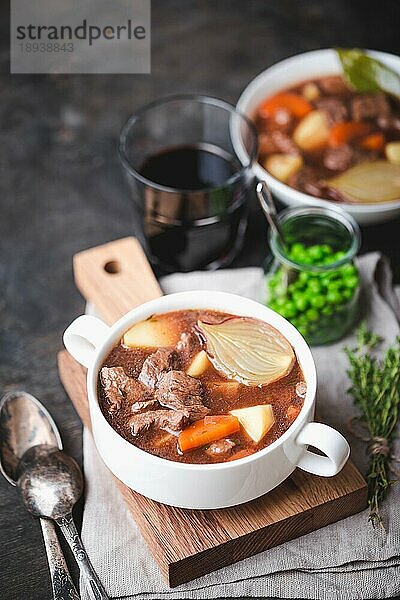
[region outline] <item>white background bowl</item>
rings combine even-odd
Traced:
[[[326,425],[313,422],[316,390],[316,373],[311,351],[298,331],[285,319],[260,303],[236,295],[212,291],[194,291],[168,295],[146,303],[129,312],[110,328],[96,317],[80,316],[69,326],[64,335],[64,342],[67,349],[79,362],[88,368],[87,385],[93,436],[99,453],[106,465],[124,483],[141,494],[160,502],[184,508],[203,509],[221,508],[243,503],[265,494],[287,478],[297,466],[309,472],[324,476],[334,476],[344,465],[349,455],[349,446],[341,434]],[[107,355],[130,326],[154,314],[177,310],[197,308],[218,310],[234,314],[259,318],[277,328],[288,340],[294,348],[307,383],[307,391],[303,407],[298,417],[285,433],[269,446],[247,457],[226,463],[206,464],[193,464],[176,462],[157,457],[138,448],[120,436],[107,421],[101,411],[97,396],[97,385],[98,373]],[[327,456],[320,456],[307,450],[309,444],[320,449]]]
[[[342,72],[336,53],[331,49],[323,49],[300,54],[284,60],[263,71],[245,88],[238,101],[237,108],[248,117],[253,118],[257,108],[264,99],[282,90],[312,78],[329,75],[341,74]],[[259,179],[265,179],[274,195],[285,204],[289,206],[309,205],[316,206],[334,205],[339,206],[354,217],[362,225],[367,225],[387,221],[400,216],[400,199],[389,202],[372,204],[337,203],[314,197],[294,189],[271,176],[260,164],[256,163],[254,167],[254,172]],[[384,63],[400,74],[400,57],[387,53],[376,51],[367,51],[370,55]],[[240,159],[246,158],[243,147],[234,131],[233,136],[233,143]]]

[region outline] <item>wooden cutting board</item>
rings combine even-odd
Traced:
[[[233,508],[203,511],[195,511],[170,507],[153,501],[135,492],[116,479],[117,486],[168,584],[174,587],[310,532],[363,510],[367,504],[367,486],[361,475],[349,460],[341,473],[332,478],[322,478],[308,474],[298,469],[282,484],[261,498]],[[74,272],[76,284],[86,300],[91,301],[105,321],[111,324],[130,309],[161,294],[161,290],[137,240],[127,238],[81,252],[74,257]],[[83,423],[90,429],[90,420],[86,390],[86,371],[65,350],[57,356],[60,378]]]

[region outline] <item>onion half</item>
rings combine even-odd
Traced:
[[[218,324],[210,324],[198,321],[197,325],[206,342],[207,353],[215,368],[228,378],[249,386],[260,386],[272,383],[280,379],[289,373],[295,363],[295,354],[292,347],[285,337],[273,327],[262,321],[248,317],[231,317]]]
[[[341,194],[352,202],[357,203],[377,203],[400,199],[400,166],[383,160],[371,162],[364,162],[347,170],[341,174],[327,181],[328,185],[338,190]]]

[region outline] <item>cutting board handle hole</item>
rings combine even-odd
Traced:
[[[105,271],[110,274],[115,274],[119,273],[121,269],[120,264],[118,261],[113,260],[106,263],[105,262],[104,269]]]

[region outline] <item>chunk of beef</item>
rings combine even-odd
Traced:
[[[148,351],[142,348],[130,348],[126,347],[121,344],[114,347],[107,358],[107,367],[117,367],[123,365],[124,371],[129,377],[137,379],[138,376],[142,368],[144,362],[148,355]]]
[[[159,406],[158,401],[153,398],[152,399],[144,401],[138,401],[132,404],[131,408],[131,412],[134,413],[138,413],[143,412],[147,410],[154,410],[160,407]]]
[[[151,392],[140,382],[135,379],[128,377],[122,367],[103,367],[100,372],[100,379],[107,399],[110,405],[108,411],[113,412],[120,409],[123,403],[132,404],[140,402],[146,402],[152,400]]]
[[[132,434],[136,436],[150,429],[162,429],[171,432],[179,432],[187,424],[188,420],[187,416],[182,411],[166,410],[153,410],[134,415],[129,421],[129,425],[131,429]]]
[[[328,148],[325,152],[323,158],[323,162],[325,167],[333,171],[343,171],[349,168],[352,164],[355,157],[354,149],[348,145],[344,145],[332,148]]]
[[[400,118],[392,116],[379,116],[377,119],[377,123],[379,127],[385,130],[392,130],[398,132],[400,131]]]
[[[340,76],[334,75],[336,76],[327,76],[322,78],[317,82],[323,91],[325,93],[329,95],[340,95],[345,93],[349,91],[349,89],[344,79]]]
[[[288,132],[294,124],[294,117],[290,111],[282,107],[274,112],[274,114],[265,116],[265,117],[261,114],[259,118],[260,120],[259,124],[259,128],[262,132],[264,130],[268,131],[277,130],[284,132]]]
[[[143,384],[153,389],[155,388],[162,373],[179,367],[179,358],[174,348],[159,348],[156,352],[151,355],[145,360],[141,371],[138,378]]]
[[[217,457],[218,456],[230,453],[233,448],[237,445],[232,440],[228,439],[221,439],[210,444],[206,450],[206,452],[208,455]]]
[[[320,99],[316,100],[315,104],[317,109],[322,110],[325,114],[327,118],[329,123],[332,124],[348,120],[348,110],[345,102],[341,99],[333,97],[325,97]]]
[[[296,145],[290,136],[283,132],[278,130],[276,130],[269,133],[264,133],[259,136],[259,150],[260,154],[281,153],[294,154],[298,154],[298,149]]]
[[[375,94],[360,94],[351,99],[351,111],[353,120],[358,121],[376,119],[380,117],[388,117],[391,111],[389,103],[384,93],[379,93]]]
[[[203,388],[201,382],[181,371],[172,370],[161,375],[156,392],[155,397],[161,405],[181,412],[191,421],[199,420],[209,413],[209,409],[204,406],[202,399]]]
[[[318,197],[322,197],[323,184],[318,181],[320,176],[317,170],[316,170],[311,167],[305,167],[290,178],[288,182],[290,186],[314,196]]]
[[[178,342],[176,346],[176,349],[179,354],[181,358],[183,363],[187,363],[187,361],[201,350],[202,345],[200,340],[198,336],[193,329],[192,331],[182,333]]]

